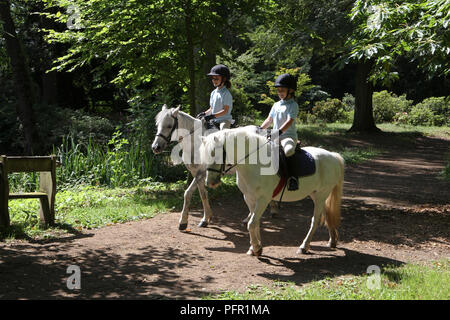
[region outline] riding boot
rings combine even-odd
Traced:
[[[288,177],[287,186],[289,191],[293,191],[298,190],[299,186],[298,184],[298,180],[296,172],[296,166],[299,164],[296,162],[296,158],[294,154],[293,156],[287,157],[286,156],[287,163],[287,167]]]

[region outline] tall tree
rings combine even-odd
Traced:
[[[337,67],[346,67],[346,63],[336,63],[347,57],[350,51],[350,47],[347,43],[347,39],[352,37],[356,25],[350,19],[350,15],[353,4],[352,0],[287,0],[277,4],[276,13],[273,17],[274,24],[270,27],[270,32],[277,43],[276,50],[267,50],[272,52],[271,58],[277,57],[282,66],[294,67],[290,64],[294,60],[300,61],[306,57],[314,57],[326,64],[334,60]],[[355,115],[351,130],[358,131],[378,131],[373,118],[372,101],[373,88],[369,80],[371,68],[371,61],[359,61],[355,60],[350,62],[355,70],[354,90],[355,94]]]
[[[39,133],[36,127],[33,106],[36,101],[34,86],[30,73],[30,69],[27,63],[27,58],[23,48],[22,44],[16,31],[15,25],[11,13],[11,5],[9,0],[0,0],[0,17],[3,28],[2,34],[4,38],[7,52],[10,62],[13,75],[17,98],[16,111],[23,128],[25,140],[25,151],[29,154],[33,155],[42,152],[40,148],[41,144],[39,137]]]
[[[350,59],[359,61],[369,59],[373,61],[373,68],[371,74],[371,81],[387,84],[397,79],[398,75],[395,71],[395,63],[400,56],[416,62],[418,67],[428,72],[431,76],[438,75],[448,75],[450,71],[450,61],[447,57],[450,53],[450,34],[448,28],[450,24],[450,1],[446,0],[393,1],[369,0],[357,0],[352,10],[352,20],[357,24],[357,28],[348,43],[351,47]]]
[[[450,50],[450,34],[447,29],[450,22],[450,1],[441,0],[423,1],[407,1],[357,0],[352,9],[352,20],[357,26],[347,42],[351,50],[345,57],[349,61],[356,61],[361,67],[357,70],[356,79],[365,78],[371,80],[367,84],[365,90],[371,90],[371,83],[379,83],[387,85],[398,79],[398,74],[395,70],[395,64],[399,57],[406,57],[411,61],[416,60],[417,66],[429,72],[430,76],[441,75],[447,75],[450,71],[450,63],[448,57]],[[369,122],[370,115],[371,101],[366,101],[367,109],[356,108],[355,112],[355,120],[351,129],[357,131],[372,126]],[[358,106],[358,99],[364,99],[366,93],[357,90],[355,98]]]
[[[70,7],[76,7],[77,23],[63,32],[48,29],[48,40],[71,44],[67,54],[59,58],[54,69],[70,71],[90,63],[94,59],[104,61],[97,70],[100,74],[106,70],[115,70],[117,75],[112,82],[119,86],[131,89],[146,88],[138,94],[169,102],[181,91],[187,94],[184,100],[189,106],[191,114],[195,114],[198,97],[205,96],[197,92],[199,77],[205,77],[204,69],[207,61],[211,62],[220,48],[220,42],[224,29],[234,27],[221,12],[244,10],[248,13],[252,13],[260,0],[233,1],[223,2],[215,0],[178,0],[140,1],[104,0],[89,1],[85,0],[64,1],[46,0],[48,7],[61,8],[59,12],[49,16],[63,23],[67,23],[73,20],[73,14],[68,13]],[[204,84],[199,86],[203,90],[207,89]]]

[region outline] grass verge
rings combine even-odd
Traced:
[[[122,188],[108,188],[88,186],[81,186],[76,188],[58,191],[56,196],[55,209],[55,226],[51,228],[44,228],[40,225],[39,216],[39,199],[9,200],[9,211],[11,224],[9,228],[0,230],[0,240],[52,238],[63,233],[76,233],[84,229],[98,228],[118,223],[151,218],[159,213],[181,210],[184,200],[183,196],[186,185],[184,181],[173,183],[163,183],[153,182],[144,187]],[[228,176],[223,178],[223,183],[219,188],[209,191],[209,197],[212,201],[224,194],[230,194],[239,192],[235,183],[235,177]],[[201,202],[198,193],[194,193],[190,207],[201,207]]]
[[[257,285],[249,286],[245,292],[227,291],[215,296],[207,296],[202,299],[235,300],[446,300],[450,299],[450,258],[421,265],[417,264],[406,264],[400,267],[384,266],[378,279],[375,273],[356,276],[341,276],[333,278],[327,278],[306,284],[300,288],[291,283],[275,281],[271,287]]]

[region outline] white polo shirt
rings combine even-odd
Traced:
[[[210,104],[213,115],[223,110],[225,105],[229,105],[229,109],[227,114],[220,117],[214,118],[218,123],[229,120],[230,122],[232,119],[231,113],[233,104],[231,92],[224,86],[221,89],[217,88],[211,92],[210,99]]]
[[[294,120],[290,127],[279,137],[281,138],[286,137],[290,137],[296,141],[298,139],[296,127],[296,119],[299,111],[299,107],[294,99],[290,99],[286,101],[285,100],[281,100],[277,102],[273,105],[269,114],[273,121],[273,130],[279,130],[280,128],[289,118]]]

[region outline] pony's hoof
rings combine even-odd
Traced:
[[[297,254],[307,254],[309,253],[309,249],[303,248],[299,248],[297,252]]]
[[[247,227],[248,221],[244,220],[243,219],[242,224],[244,227]]]
[[[203,220],[198,224],[198,227],[203,228],[207,227],[208,226],[208,222]]]
[[[182,223],[184,224],[179,224],[179,230],[182,231],[186,230],[187,226],[187,223]]]
[[[334,249],[337,247],[337,243],[335,242],[330,241],[328,244],[328,247]]]
[[[257,251],[256,252],[251,248],[250,248],[247,253],[249,255],[258,257],[261,256],[263,249],[261,248]]]

